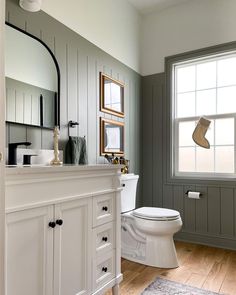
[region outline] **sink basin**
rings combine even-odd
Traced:
[[[24,149],[18,148],[17,151],[17,165],[6,165],[6,167],[39,167],[50,167],[50,164],[49,164],[54,157],[54,150],[46,150],[28,149]],[[23,155],[38,155],[31,158],[31,165],[23,165]],[[62,156],[63,158],[63,151],[60,151],[59,157],[61,161],[63,161]],[[6,151],[6,155],[8,155],[8,151]],[[6,163],[8,163],[8,161],[6,158]]]

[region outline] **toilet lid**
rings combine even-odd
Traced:
[[[178,211],[164,208],[150,207],[142,207],[133,211],[133,215],[140,218],[155,220],[174,220],[180,217],[180,215]]]

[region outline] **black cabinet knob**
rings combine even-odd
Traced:
[[[103,241],[107,242],[108,238],[107,237],[103,237],[102,240]]]
[[[125,187],[125,184],[123,182],[122,187]]]
[[[55,222],[49,222],[48,226],[49,224],[49,227],[54,228],[55,228],[56,224]]]
[[[62,219],[58,219],[57,221],[56,219],[56,224],[60,226],[63,224],[63,220]]]
[[[103,267],[102,270],[103,272],[107,272],[108,268],[107,270],[107,267]]]
[[[102,207],[103,212],[104,211],[108,211],[108,207],[107,206],[103,206],[105,207]]]

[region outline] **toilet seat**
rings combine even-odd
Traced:
[[[164,208],[150,207],[143,207],[133,210],[133,215],[138,218],[151,220],[160,221],[171,221],[180,218],[180,215],[178,211]]]

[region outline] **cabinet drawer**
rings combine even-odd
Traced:
[[[93,269],[93,279],[94,289],[97,289],[101,287],[115,277],[115,252],[114,250],[109,252],[101,257],[94,259],[93,264],[94,262]]]
[[[114,237],[115,228],[115,224],[116,223],[112,222],[100,226],[94,229],[93,232],[93,246],[94,250],[93,252],[95,257],[105,253],[115,248]]]
[[[105,194],[107,195],[98,196],[93,198],[93,225],[94,227],[111,221],[114,220],[114,198],[115,198],[114,194]]]

